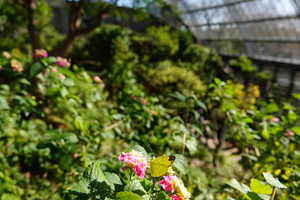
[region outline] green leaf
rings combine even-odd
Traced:
[[[185,142],[186,146],[190,153],[190,155],[194,155],[197,151],[197,146],[199,145],[199,141],[194,137],[189,137],[186,142],[186,144]]]
[[[109,172],[104,172],[104,175],[109,182],[116,185],[122,185],[122,183],[119,176],[117,174]]]
[[[232,179],[227,182],[225,183],[228,185],[236,189],[245,194],[246,194],[247,191],[250,191],[250,188],[246,185],[242,183],[239,183],[236,179]]]
[[[177,92],[171,93],[170,92],[169,96],[173,97],[181,101],[182,102],[186,102],[186,97],[180,93],[176,91]]]
[[[197,102],[196,100],[196,105],[200,107],[206,111],[207,113],[207,107],[203,102],[198,100]]]
[[[26,85],[31,85],[31,84],[27,79],[23,78],[21,79],[19,79],[18,82],[21,83],[22,83]]]
[[[259,180],[255,179],[251,179],[250,188],[252,191],[256,193],[270,195],[272,192],[272,187],[270,185],[266,184],[266,185],[260,182]]]
[[[184,124],[184,122],[180,116],[174,116],[176,117],[172,118],[172,121],[178,120],[180,123]]]
[[[135,146],[132,146],[126,149],[125,152],[128,152],[134,150],[140,152],[146,157],[147,157],[147,158],[149,161],[148,156],[148,155],[145,149],[142,147],[138,145],[133,145]]]
[[[200,113],[198,111],[194,110],[193,111],[193,112],[195,116],[194,116],[196,120],[199,120],[200,116]]]
[[[183,156],[179,154],[175,154],[174,156],[176,157],[175,161],[172,166],[173,167],[177,169],[184,174],[186,174],[186,160],[184,156],[183,158]]]
[[[139,180],[135,179],[136,180],[133,180],[127,183],[128,184],[124,187],[124,191],[131,192],[138,194],[139,196],[143,196],[143,195],[147,194],[147,193],[141,184]]]
[[[59,160],[60,164],[60,167],[63,169],[68,170],[69,168],[69,167],[73,161],[73,156],[71,155],[65,155],[61,157],[60,158],[60,162]]]
[[[253,192],[249,191],[245,193],[248,195],[246,196],[250,197],[251,200],[261,200],[263,199],[259,197],[258,194],[257,194]]]
[[[269,131],[263,130],[261,134],[262,134],[262,137],[268,140],[269,140],[270,136],[268,132]]]
[[[219,86],[221,83],[222,82],[221,79],[215,77],[214,80],[214,82],[217,83],[215,84]]]
[[[93,162],[84,170],[83,177],[82,177],[77,184],[72,187],[69,191],[69,193],[78,196],[78,199],[87,199],[95,195],[98,195],[102,197],[101,200],[105,197],[111,198],[113,196],[112,194],[114,190],[114,185],[109,182],[104,175],[100,168],[100,161],[98,160]]]
[[[300,136],[300,127],[295,126],[290,129],[297,135]]]
[[[11,109],[6,99],[0,99],[0,110],[10,110]]]
[[[293,98],[294,97],[300,101],[300,93],[298,94],[292,94]]]
[[[148,191],[151,187],[151,186],[150,182],[146,179],[144,179],[146,178],[142,179],[141,183],[144,189]]]
[[[74,133],[63,133],[62,137],[65,141],[67,143],[77,143],[79,141],[77,135]]]
[[[272,104],[268,104],[266,107],[267,114],[268,113],[274,113],[279,111],[279,110],[278,106],[274,103],[270,103]]]
[[[287,189],[287,187],[281,183],[281,182],[274,178],[271,174],[267,173],[264,172],[263,175],[268,183],[269,184],[275,187],[286,189]]]
[[[67,69],[63,69],[59,70],[59,72],[65,75],[70,77],[75,80],[76,80],[75,74],[71,71]]]
[[[29,78],[30,80],[31,78],[36,76],[38,74],[43,71],[44,67],[43,66],[40,62],[36,62],[30,67]]]
[[[64,87],[62,87],[61,90],[61,95],[62,97],[66,97],[68,94],[68,90]]]
[[[192,128],[198,133],[201,135],[203,135],[202,127],[197,123],[193,123],[195,124],[192,124]]]
[[[241,120],[244,122],[247,123],[253,123],[254,121],[251,117],[247,116]]]
[[[296,114],[293,112],[289,112],[288,114],[288,118],[293,121],[296,121],[298,118],[297,114]]]
[[[116,199],[117,200],[142,200],[142,198],[136,194],[131,192],[119,192],[118,194],[117,192]]]
[[[161,192],[157,195],[157,196],[155,200],[169,200],[172,198],[169,198],[167,194],[163,191]]]
[[[48,57],[47,59],[49,63],[53,63],[57,61],[56,57],[52,56]]]
[[[0,85],[0,88],[4,90],[10,91],[10,89],[9,85],[5,84],[1,84],[3,85]]]

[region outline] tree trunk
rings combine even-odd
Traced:
[[[38,0],[29,0],[26,2],[27,6],[26,6],[28,11],[29,17],[28,30],[29,32],[32,49],[32,51],[35,51],[35,49],[39,49],[41,48],[40,46],[39,31],[37,26],[38,24],[36,9],[37,11],[36,1]],[[34,62],[38,60],[38,59],[34,57],[33,60]]]
[[[66,39],[52,52],[49,54],[52,56],[57,56],[66,57],[71,49],[72,49],[73,45],[73,43],[75,40],[77,36],[74,31],[71,31],[68,35]]]

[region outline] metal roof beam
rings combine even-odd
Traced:
[[[289,19],[300,18],[300,15],[289,15],[285,16],[275,17],[269,18],[265,18],[249,20],[239,21],[226,22],[214,23],[199,24],[189,25],[189,26],[193,27],[191,26],[197,27],[204,26],[219,25],[236,24],[237,24],[254,23],[266,21],[273,21],[278,20]]]
[[[199,8],[192,10],[187,11],[186,13],[190,14],[191,13],[201,11],[212,9],[223,7],[231,6],[237,4],[251,1],[255,1],[253,0],[242,0],[240,1],[239,1],[228,3],[223,4],[219,5],[205,7],[203,8]]]
[[[282,38],[244,38],[246,39],[242,38],[202,38],[198,40],[205,41],[226,41],[243,42],[264,42],[269,43],[267,42],[278,43],[300,43],[300,39],[298,38],[292,39],[294,38],[286,38],[280,37]]]

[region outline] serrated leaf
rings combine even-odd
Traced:
[[[83,199],[87,199],[95,195],[98,195],[104,198],[105,197],[111,198],[112,194],[112,192],[114,189],[114,185],[110,183],[109,182],[104,175],[100,168],[100,161],[98,160],[93,162],[84,170],[83,177],[82,177],[77,184],[72,187],[69,191],[69,193],[78,196],[78,198]]]
[[[109,182],[116,185],[122,185],[122,183],[119,176],[117,174],[109,172],[104,172],[104,175]]]
[[[186,102],[186,97],[180,93],[176,91],[177,92],[171,93],[170,92],[169,96],[173,97],[177,99],[182,102]]]
[[[147,194],[147,193],[141,184],[139,180],[135,179],[136,180],[133,180],[127,183],[128,184],[124,187],[124,191],[131,192],[138,194],[139,196],[143,196],[143,195]]]
[[[34,77],[41,72],[42,72],[42,71],[44,68],[40,62],[36,62],[30,67],[29,78],[30,80],[33,76]]]
[[[184,174],[186,174],[186,160],[183,156],[179,154],[175,154],[174,156],[176,157],[175,161],[172,166],[173,167],[175,168]]]
[[[136,194],[131,192],[119,192],[118,194],[117,192],[116,199],[117,200],[142,200],[142,198]]]
[[[144,179],[146,178],[142,179],[141,183],[144,189],[148,191],[150,189],[151,185],[149,181],[147,180],[149,179]]]
[[[260,182],[259,180],[255,179],[251,179],[250,186],[251,191],[255,192],[256,193],[270,195],[272,192],[272,187],[269,185],[268,184],[266,185]]]
[[[162,191],[163,192],[161,192],[157,195],[156,200],[171,200],[171,197],[170,199],[166,193]]]
[[[266,173],[264,171],[263,175],[268,183],[269,184],[275,187],[286,189],[288,188],[284,185],[278,180],[271,175],[272,174]]]

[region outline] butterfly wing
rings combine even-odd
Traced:
[[[164,175],[168,172],[168,168],[173,164],[175,160],[175,156],[163,156],[152,160],[150,164],[150,168],[149,170],[152,177],[159,177]]]

